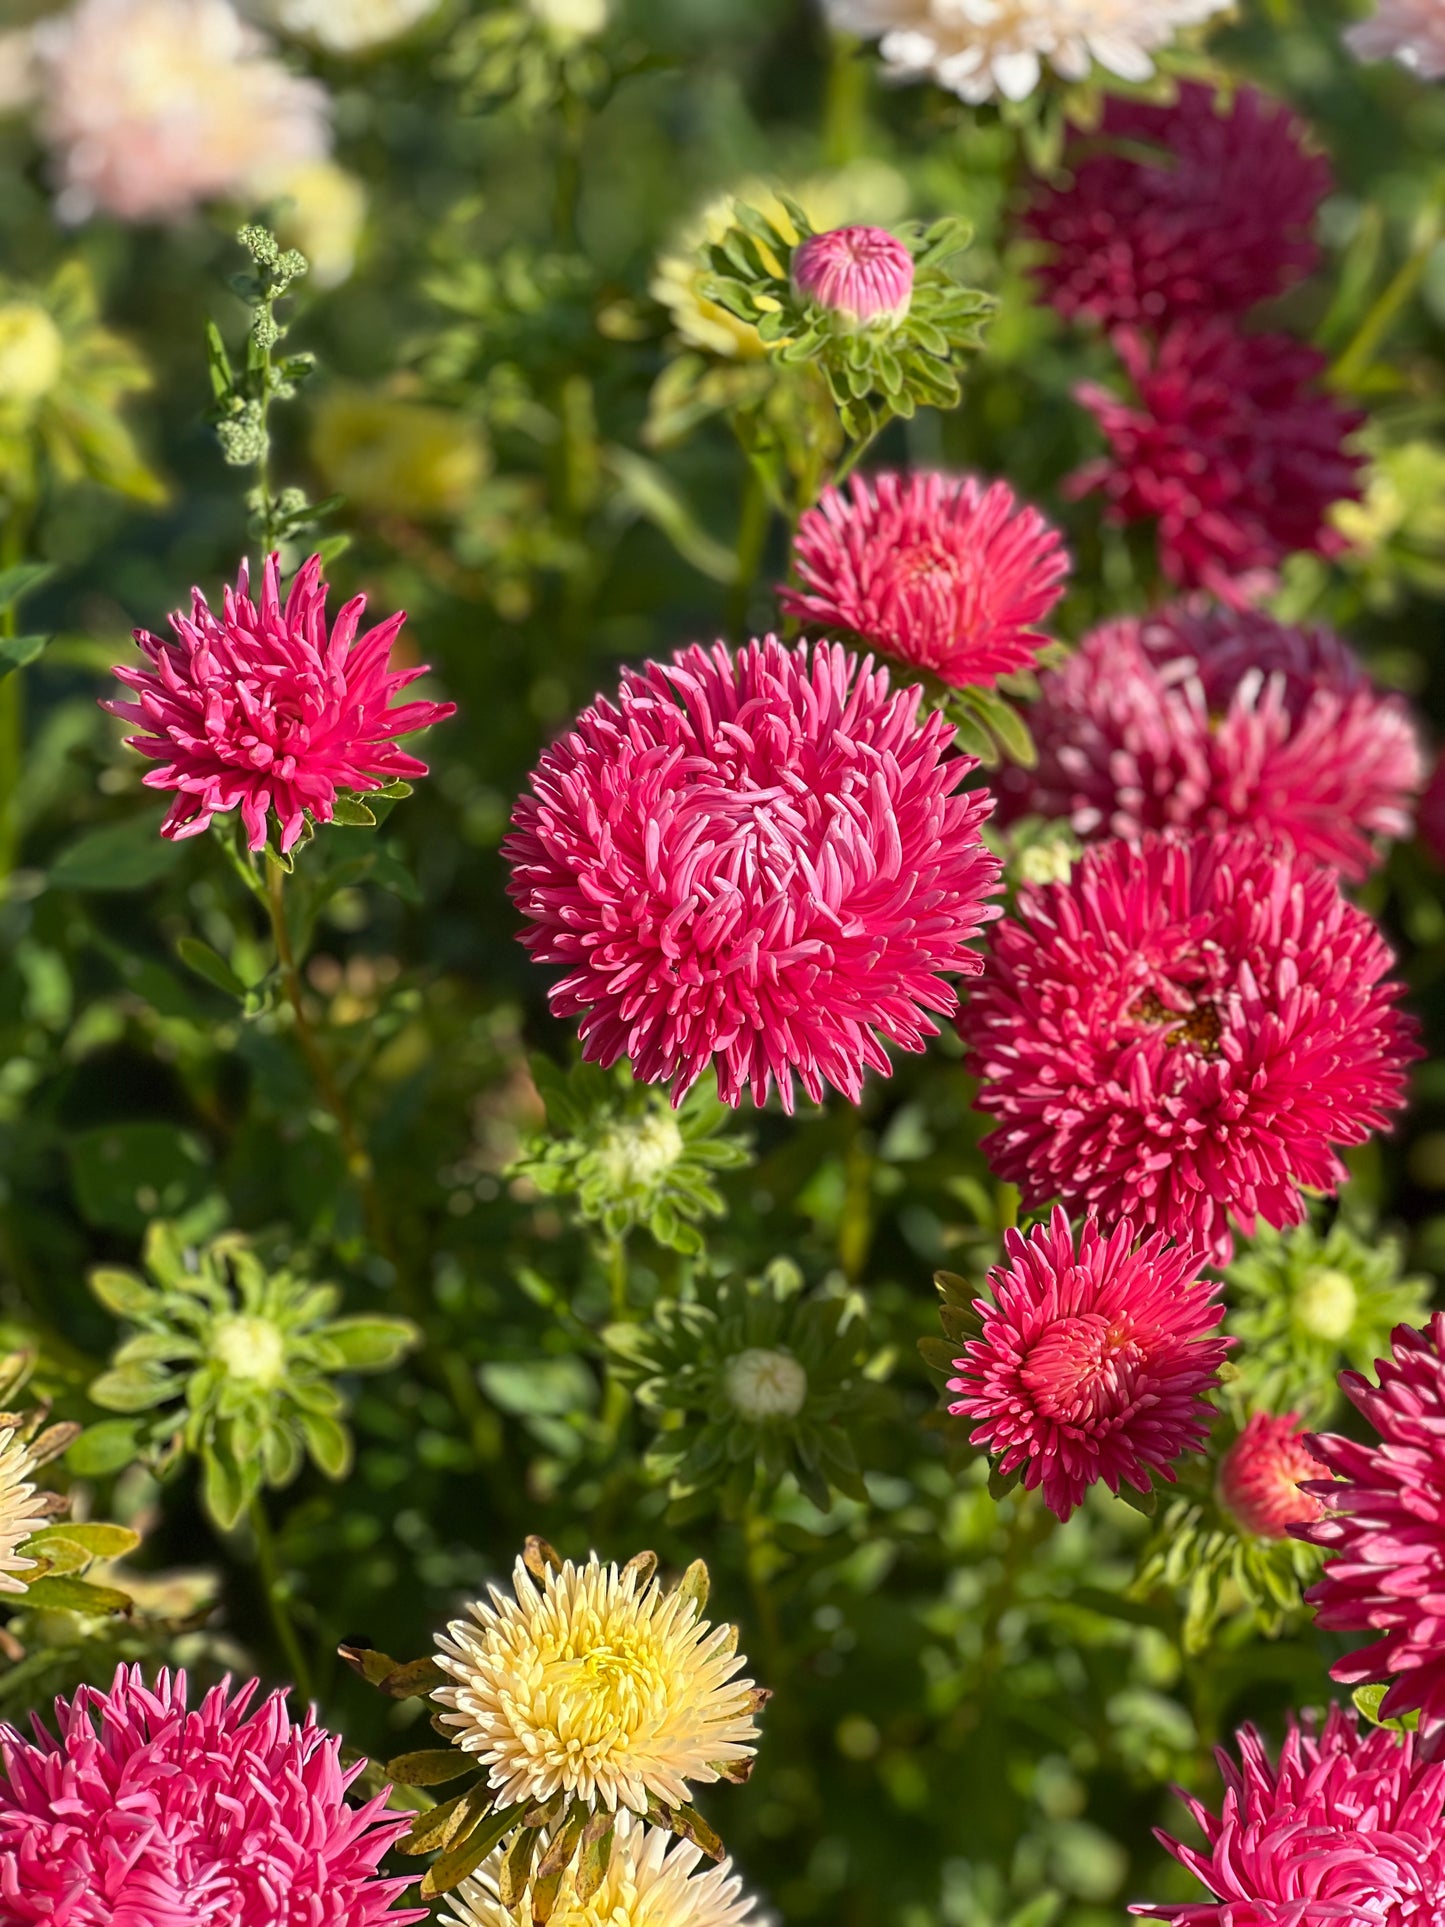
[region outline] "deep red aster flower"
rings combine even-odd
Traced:
[[[1445,867],[1445,752],[1440,752],[1436,757],[1417,810],[1417,821],[1420,838],[1438,865]]]
[[[1312,1437],[1311,1448],[1342,1484],[1328,1479],[1306,1486],[1329,1509],[1324,1517],[1291,1530],[1330,1555],[1321,1581],[1305,1596],[1322,1628],[1333,1631],[1376,1631],[1382,1637],[1334,1664],[1332,1677],[1348,1685],[1392,1681],[1380,1711],[1385,1719],[1419,1710],[1421,1747],[1429,1758],[1445,1756],[1445,1640],[1442,1636],[1442,1602],[1445,1598],[1445,1313],[1436,1313],[1421,1331],[1402,1325],[1391,1335],[1392,1357],[1377,1362],[1378,1388],[1354,1370],[1342,1373],[1339,1384],[1379,1437],[1369,1445],[1331,1434]]]
[[[1185,82],[1172,105],[1115,97],[1108,99],[1101,126],[1084,150],[1071,154],[1068,186],[1039,188],[1024,218],[1025,230],[1049,249],[1035,275],[1047,299],[1065,316],[1088,315],[1106,325],[1160,326],[1183,315],[1241,314],[1313,271],[1319,257],[1309,229],[1332,183],[1327,157],[1307,148],[1305,130],[1286,108],[1250,87],[1242,87],[1223,105],[1211,86]]]
[[[1332,873],[1250,837],[1203,834],[1174,840],[1149,836],[1138,846],[1117,841],[1086,851],[1067,882],[1023,889],[1016,914],[999,924],[960,1025],[982,1083],[977,1106],[1000,1121],[982,1145],[996,1174],[1018,1185],[1028,1211],[1058,1197],[1071,1207],[1093,1208],[1105,1223],[1127,1216],[1226,1260],[1231,1252],[1230,1215],[1248,1232],[1258,1216],[1277,1227],[1303,1220],[1302,1187],[1332,1192],[1346,1174],[1336,1148],[1363,1142],[1404,1101],[1406,1065],[1416,1053],[1412,1023],[1394,1007],[1403,987],[1388,978],[1392,954],[1371,919],[1344,898]]]
[[[904,243],[886,230],[868,226],[851,226],[811,235],[795,250],[790,271],[796,292],[813,300],[846,323],[857,326],[899,322],[911,305],[915,269],[912,255]]]
[[[1260,1537],[1284,1539],[1293,1525],[1316,1519],[1323,1509],[1318,1499],[1300,1488],[1300,1482],[1318,1478],[1326,1469],[1311,1453],[1303,1437],[1298,1414],[1292,1412],[1276,1416],[1256,1410],[1219,1465],[1218,1494],[1221,1503],[1244,1531]]]
[[[984,1325],[981,1339],[968,1343],[947,1389],[962,1395],[948,1409],[975,1421],[970,1441],[989,1450],[1005,1477],[1022,1468],[1025,1489],[1042,1488],[1045,1505],[1065,1521],[1091,1485],[1101,1481],[1116,1494],[1123,1483],[1147,1493],[1153,1473],[1173,1481],[1172,1461],[1203,1444],[1214,1414],[1205,1395],[1216,1380],[1230,1341],[1210,1336],[1224,1315],[1219,1285],[1198,1279],[1201,1258],[1154,1233],[1135,1246],[1135,1226],[1122,1220],[1105,1237],[1092,1220],[1084,1222],[1076,1240],[1064,1211],[1056,1207],[1048,1223],[1005,1233],[1006,1262],[988,1274],[993,1298],[974,1301]]]
[[[236,590],[226,589],[219,619],[196,589],[190,616],[172,614],[173,642],[139,629],[133,634],[150,667],[115,666],[114,673],[139,699],[102,705],[141,730],[128,744],[159,765],[142,778],[147,787],[176,793],[161,834],[177,839],[201,834],[215,817],[239,807],[251,850],[265,846],[267,811],[275,811],[283,852],[295,845],[308,811],[317,822],[330,822],[338,789],[367,792],[426,773],[426,765],[397,747],[395,739],[453,715],[455,705],[422,701],[387,707],[397,692],[427,672],[425,666],[390,671],[388,655],[406,617],[400,612],[356,638],[366,599],[357,595],[340,610],[328,638],[320,557],[313,556],[295,576],[284,607],[280,601],[278,556],[266,561],[259,610],[249,597],[249,566],[243,561]]]
[[[975,764],[951,753],[952,730],[939,714],[918,721],[919,690],[891,691],[887,672],[831,643],[786,649],[771,636],[738,652],[695,646],[624,676],[616,705],[600,697],[541,759],[502,850],[513,866],[509,892],[529,924],[521,939],[538,961],[568,967],[550,994],[555,1013],[578,1018],[585,1057],[608,1066],[625,1055],[642,1082],[671,1081],[676,1102],[712,1062],[724,1102],[763,1101],[773,1081],[790,1110],[795,1075],[815,1102],[829,1084],[857,1101],[865,1069],[891,1070],[881,1039],[914,1051],[936,1030],[927,1012],[953,1013],[958,999],[947,979],[982,967],[969,942],[992,913],[985,903],[1000,874],[979,833],[992,804],[986,792],[954,793]]]
[[[1107,624],[1092,632],[1063,666],[1046,674],[1029,720],[1039,756],[1035,770],[1006,770],[999,786],[1007,808],[1066,819],[1079,837],[1138,836],[1146,829],[1237,827],[1278,838],[1357,881],[1382,858],[1378,840],[1409,836],[1412,802],[1424,776],[1421,744],[1405,700],[1377,690],[1346,644],[1328,630],[1288,628],[1265,614],[1183,606]]]
[[[344,1795],[365,1764],[342,1768],[339,1739],[308,1719],[296,1724],[279,1692],[247,1715],[258,1684],[253,1680],[232,1697],[227,1680],[188,1710],[186,1675],[161,1672],[153,1690],[145,1687],[140,1668],[119,1668],[108,1693],[82,1686],[71,1701],[56,1701],[57,1738],[36,1719],[33,1738],[0,1724],[0,1917],[20,1927],[321,1927],[398,1927],[426,1919],[426,1910],[393,1908],[409,1880],[380,1878],[376,1870],[386,1849],[406,1830],[408,1815],[387,1816],[385,1792],[354,1808]]]
[[[1332,553],[1339,541],[1324,519],[1333,502],[1358,496],[1361,459],[1343,446],[1364,420],[1313,385],[1325,362],[1319,351],[1282,335],[1242,335],[1227,319],[1175,322],[1156,346],[1136,329],[1120,328],[1112,338],[1137,396],[1133,402],[1093,383],[1080,386],[1077,398],[1095,414],[1112,450],[1077,473],[1070,487],[1076,495],[1101,490],[1115,523],[1156,520],[1163,572],[1175,584],[1205,587],[1229,604],[1247,603],[1269,586],[1282,559],[1296,551]]]
[[[1007,484],[932,473],[883,473],[868,481],[855,475],[847,489],[830,489],[800,520],[793,557],[803,588],[781,590],[784,612],[831,633],[846,631],[910,667],[927,670],[951,686],[992,685],[999,676],[1031,667],[1044,636],[1040,629],[1062,593],[1070,562],[1058,533],[1036,509],[1019,505]]]
[[[1204,1903],[1133,1906],[1131,1913],[1188,1927],[1422,1927],[1438,1921],[1445,1892],[1444,1766],[1424,1762],[1413,1739],[1379,1727],[1360,1732],[1355,1719],[1332,1705],[1321,1732],[1312,1719],[1290,1720],[1276,1767],[1257,1728],[1246,1726],[1237,1733],[1238,1765],[1223,1748],[1216,1753],[1226,1788],[1219,1816],[1186,1792],[1179,1793],[1205,1837],[1203,1849],[1186,1846],[1160,1831],[1161,1844],[1215,1897]]]

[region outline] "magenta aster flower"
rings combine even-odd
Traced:
[[[1096,415],[1112,452],[1080,470],[1071,484],[1075,493],[1102,492],[1114,523],[1157,520],[1162,571],[1175,584],[1206,587],[1228,604],[1249,602],[1270,585],[1282,560],[1293,551],[1333,552],[1339,541],[1325,519],[1333,502],[1358,496],[1361,459],[1343,446],[1364,419],[1313,385],[1325,364],[1320,352],[1283,335],[1241,335],[1228,319],[1185,319],[1172,325],[1156,346],[1135,329],[1116,329],[1113,340],[1137,396],[1132,402],[1092,383],[1079,387],[1078,399]]]
[[[1317,1519],[1323,1509],[1318,1499],[1300,1488],[1300,1482],[1317,1479],[1326,1469],[1305,1444],[1298,1414],[1292,1412],[1277,1416],[1256,1410],[1219,1465],[1218,1494],[1221,1503],[1244,1531],[1265,1538],[1287,1538],[1293,1525]]]
[[[1339,1384],[1379,1437],[1370,1445],[1327,1433],[1310,1440],[1313,1452],[1342,1484],[1326,1479],[1306,1487],[1329,1508],[1323,1518],[1293,1528],[1295,1534],[1330,1554],[1323,1578],[1305,1597],[1326,1631],[1377,1631],[1382,1637],[1334,1664],[1332,1676],[1348,1685],[1393,1681],[1380,1710],[1385,1719],[1419,1710],[1421,1744],[1428,1757],[1445,1756],[1445,1644],[1441,1635],[1441,1601],[1445,1594],[1445,1313],[1436,1313],[1421,1331],[1402,1325],[1392,1334],[1392,1357],[1377,1362],[1378,1388],[1354,1370],[1342,1373]]]
[[[380,1858],[408,1824],[408,1816],[385,1816],[385,1793],[358,1807],[348,1805],[345,1792],[365,1763],[343,1770],[338,1739],[313,1722],[294,1723],[279,1692],[247,1716],[256,1681],[230,1696],[228,1680],[188,1710],[186,1675],[162,1673],[149,1691],[138,1668],[119,1668],[108,1694],[86,1686],[56,1705],[57,1739],[37,1719],[33,1738],[0,1724],[0,1915],[21,1927],[322,1927],[398,1927],[425,1919],[426,1909],[393,1909],[408,1880],[378,1877]]]
[[[848,226],[809,236],[794,252],[790,273],[797,294],[815,301],[850,326],[898,322],[907,314],[911,301],[914,276],[914,259],[905,244],[886,230],[869,226]]]
[[[1327,630],[1289,628],[1266,615],[1183,605],[1105,625],[1089,634],[1066,664],[1046,674],[1030,721],[1040,760],[1034,770],[1010,769],[1000,782],[1008,806],[1066,820],[1083,839],[1112,834],[1136,839],[1146,829],[1239,827],[1277,838],[1358,881],[1379,863],[1382,840],[1410,835],[1412,801],[1424,779],[1422,747],[1406,701],[1376,689],[1346,644]]]
[[[275,811],[284,852],[296,844],[308,812],[319,822],[330,822],[338,789],[372,792],[398,780],[426,775],[426,765],[397,747],[394,739],[448,718],[456,706],[420,700],[389,709],[392,696],[427,672],[425,666],[390,671],[388,654],[406,618],[399,612],[356,639],[367,599],[358,595],[341,608],[328,638],[320,558],[314,555],[295,576],[284,607],[280,602],[278,557],[266,560],[260,609],[250,600],[248,564],[242,563],[236,590],[226,589],[219,619],[195,589],[191,615],[172,614],[173,642],[137,629],[135,639],[151,667],[116,666],[114,673],[139,699],[102,705],[140,729],[128,744],[159,765],[142,779],[149,788],[177,792],[161,832],[172,839],[198,835],[219,815],[239,807],[251,850],[265,846],[267,811]]]
[[[1022,1468],[1025,1489],[1042,1488],[1045,1505],[1065,1521],[1091,1485],[1102,1480],[1115,1494],[1123,1483],[1147,1493],[1153,1473],[1172,1482],[1171,1461],[1203,1444],[1214,1414],[1205,1394],[1215,1384],[1230,1341],[1210,1336],[1224,1315],[1218,1285],[1199,1280],[1199,1254],[1172,1246],[1157,1232],[1135,1246],[1135,1226],[1122,1219],[1105,1238],[1094,1221],[1085,1221],[1076,1241],[1064,1211],[1056,1207],[1048,1224],[1005,1233],[1006,1262],[989,1273],[993,1299],[974,1301],[983,1321],[983,1337],[967,1344],[947,1388],[962,1395],[948,1410],[976,1421],[970,1441],[989,1450],[1005,1477]]]
[[[972,477],[884,473],[869,481],[855,475],[847,490],[830,488],[800,520],[793,556],[803,588],[781,590],[784,612],[833,633],[844,629],[910,667],[929,671],[951,686],[992,685],[999,676],[1031,667],[1044,636],[1039,629],[1061,596],[1070,561],[1057,531],[1034,508],[1020,505],[1005,482],[983,487]]]
[[[1437,864],[1445,868],[1445,751],[1437,754],[1417,810],[1417,821],[1420,838]]]
[[[1065,316],[1087,315],[1106,325],[1160,326],[1183,315],[1241,314],[1314,270],[1319,254],[1309,232],[1320,204],[1332,186],[1328,159],[1306,147],[1304,128],[1282,105],[1245,86],[1222,108],[1212,86],[1184,82],[1173,105],[1112,97],[1086,154],[1072,156],[1069,186],[1039,188],[1025,217],[1026,230],[1049,249],[1034,273],[1048,300]]]
[[[976,1104],[999,1121],[982,1144],[996,1174],[1018,1185],[1028,1211],[1056,1197],[1110,1222],[1126,1216],[1225,1260],[1231,1253],[1230,1214],[1249,1232],[1258,1217],[1277,1227],[1303,1220],[1302,1187],[1332,1192],[1346,1174],[1336,1148],[1361,1143],[1404,1101],[1406,1064],[1417,1054],[1411,1022],[1394,1007],[1403,987],[1388,978],[1393,956],[1371,919],[1344,898],[1332,873],[1250,837],[1202,834],[1175,840],[1149,836],[1138,847],[1118,840],[1087,851],[1067,881],[1022,890],[1017,913],[1000,923],[960,1025],[983,1085]]]
[[[568,967],[550,994],[554,1013],[577,1017],[585,1057],[608,1066],[626,1055],[642,1082],[671,1081],[676,1102],[712,1062],[724,1102],[763,1101],[774,1080],[790,1110],[795,1075],[816,1102],[829,1084],[857,1101],[865,1068],[891,1070],[881,1039],[914,1051],[936,1030],[927,1013],[953,1013],[958,1000],[947,979],[982,967],[970,942],[987,918],[1000,867],[980,838],[992,802],[984,792],[954,793],[975,764],[950,752],[952,731],[939,714],[918,722],[919,690],[890,691],[888,674],[833,643],[786,649],[771,636],[732,656],[720,643],[625,673],[616,704],[600,698],[540,760],[502,853],[512,862],[511,897],[530,924],[521,940],[539,961]]]
[[[1237,1732],[1238,1766],[1223,1748],[1216,1752],[1225,1786],[1218,1817],[1190,1794],[1179,1792],[1204,1836],[1203,1849],[1190,1848],[1160,1831],[1161,1843],[1214,1897],[1206,1903],[1133,1906],[1131,1913],[1189,1927],[1422,1927],[1437,1920],[1445,1887],[1444,1766],[1424,1762],[1413,1737],[1374,1727],[1364,1731],[1338,1705],[1331,1707],[1321,1732],[1311,1718],[1289,1721],[1277,1766],[1271,1765],[1262,1736],[1251,1724]]]

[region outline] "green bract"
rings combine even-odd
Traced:
[[[791,1262],[779,1258],[757,1278],[696,1279],[683,1295],[658,1301],[649,1324],[617,1324],[604,1333],[620,1378],[634,1389],[639,1407],[662,1431],[645,1458],[648,1471],[667,1484],[674,1519],[693,1517],[716,1499],[730,1515],[743,1510],[756,1488],[771,1489],[790,1471],[807,1497],[821,1510],[828,1510],[835,1491],[862,1502],[868,1498],[852,1443],[860,1420],[877,1400],[877,1386],[869,1375],[870,1339],[857,1295],[804,1294],[802,1273]]]
[[[1242,1408],[1259,1407],[1274,1413],[1293,1411],[1314,1424],[1324,1421],[1339,1403],[1337,1376],[1343,1365],[1367,1371],[1389,1351],[1389,1336],[1396,1324],[1421,1324],[1429,1305],[1432,1287],[1424,1277],[1401,1277],[1401,1249],[1394,1239],[1375,1240],[1340,1219],[1323,1238],[1309,1224],[1283,1234],[1263,1226],[1226,1273],[1235,1307],[1227,1328],[1238,1340],[1232,1389]]]
[[[1302,1590],[1318,1577],[1321,1555],[1312,1547],[1290,1538],[1270,1538],[1242,1532],[1212,1494],[1206,1497],[1179,1496],[1165,1508],[1144,1551],[1131,1592],[1137,1599],[1165,1589],[1178,1595],[1183,1611],[1183,1644],[1186,1652],[1197,1654],[1209,1649],[1214,1628],[1224,1619],[1247,1615],[1267,1637],[1277,1637],[1302,1610]]]
[[[534,1141],[513,1168],[546,1195],[572,1199],[580,1216],[615,1240],[644,1227],[658,1243],[690,1256],[703,1250],[699,1221],[723,1214],[723,1201],[712,1180],[714,1173],[747,1164],[750,1153],[739,1139],[721,1135],[732,1114],[710,1093],[696,1086],[677,1110],[662,1092],[635,1084],[625,1070],[615,1074],[584,1063],[563,1074],[547,1059],[536,1057],[530,1069],[546,1108],[548,1132]]]
[[[892,417],[911,418],[919,407],[952,408],[961,399],[961,368],[967,356],[982,343],[982,325],[994,307],[991,297],[956,280],[946,265],[972,238],[967,224],[951,216],[930,225],[908,222],[897,233],[914,257],[914,280],[910,306],[905,316],[858,326],[794,290],[791,277],[792,255],[816,231],[796,202],[780,194],[779,200],[798,237],[794,242],[761,212],[739,201],[735,207],[736,225],[706,252],[713,271],[701,291],[733,315],[753,326],[775,362],[790,367],[812,367],[822,373],[845,431],[856,442],[868,443]]]
[[[353,1457],[344,1397],[331,1380],[343,1372],[383,1370],[397,1363],[420,1337],[410,1321],[382,1315],[334,1316],[341,1299],[337,1289],[267,1265],[240,1234],[228,1234],[199,1249],[183,1245],[173,1226],[153,1224],[143,1254],[149,1281],[129,1271],[98,1270],[89,1279],[96,1298],[132,1329],[89,1390],[95,1403],[122,1414],[156,1413],[152,1420],[128,1428],[134,1445],[160,1470],[188,1452],[202,1460],[205,1505],[220,1526],[233,1526],[263,1486],[282,1487],[295,1478],[306,1455],[331,1479],[345,1477]]]

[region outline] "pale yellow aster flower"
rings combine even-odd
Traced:
[[[675,1841],[662,1829],[637,1827],[619,1835],[606,1873],[597,1891],[584,1901],[575,1892],[575,1866],[566,1873],[549,1919],[549,1927],[742,1927],[756,1907],[729,1860],[698,1874],[701,1850],[691,1842]],[[530,1888],[524,1895],[515,1916],[502,1905],[497,1889],[503,1849],[498,1849],[478,1872],[448,1897],[453,1911],[441,1915],[441,1927],[515,1927],[516,1919],[532,1919]]]
[[[245,10],[284,33],[306,39],[330,53],[343,56],[359,54],[403,36],[436,10],[440,0],[246,0]]]
[[[688,1803],[691,1781],[710,1783],[754,1753],[754,1682],[736,1677],[744,1662],[736,1653],[736,1628],[708,1624],[693,1599],[680,1590],[666,1592],[634,1562],[624,1569],[601,1565],[594,1554],[585,1565],[546,1566],[538,1583],[518,1559],[512,1599],[493,1586],[490,1600],[473,1603],[470,1620],[455,1620],[438,1639],[438,1663],[454,1682],[433,1692],[458,1745],[484,1763],[499,1805],[549,1799],[560,1789],[594,1807],[645,1812],[649,1794],[668,1806]]]
[[[55,1505],[38,1495],[32,1476],[36,1468],[28,1443],[20,1430],[12,1427],[0,1435],[0,1593],[23,1594],[29,1583],[17,1575],[33,1570],[38,1562],[18,1555],[18,1548],[49,1521]]]

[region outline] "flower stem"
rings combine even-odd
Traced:
[[[754,1493],[749,1499],[744,1521],[745,1567],[755,1615],[761,1636],[761,1648],[766,1675],[764,1683],[780,1682],[785,1674],[781,1625],[776,1602],[770,1584],[772,1568],[772,1518],[762,1509]]]
[[[295,1625],[291,1618],[280,1582],[276,1560],[275,1541],[261,1494],[257,1493],[250,1502],[249,1519],[255,1545],[257,1567],[273,1629],[291,1672],[297,1693],[303,1701],[310,1702],[313,1696],[310,1672]]]
[[[624,1235],[611,1239],[607,1248],[607,1266],[613,1319],[618,1322],[627,1322],[633,1315],[629,1303],[628,1291],[630,1271],[626,1239]]]
[[[861,58],[858,43],[849,36],[834,33],[831,40],[825,93],[822,137],[825,163],[831,167],[841,167],[858,158],[862,148],[865,110],[870,69],[866,61]]]
[[[1411,252],[1372,304],[1356,332],[1328,373],[1328,384],[1333,390],[1346,392],[1356,389],[1369,371],[1390,328],[1412,298],[1425,273],[1440,238],[1445,181],[1443,176],[1419,219]]]
[[[21,671],[13,670],[0,680],[0,883],[12,873],[18,856],[20,836],[19,811],[24,757],[23,686]],[[13,506],[0,531],[0,570],[14,567],[23,557],[28,517],[18,505]],[[0,618],[0,634],[9,639],[17,633],[16,610],[13,601]]]
[[[740,638],[746,627],[749,605],[765,551],[771,519],[771,507],[763,480],[754,464],[750,461],[746,464],[736,546],[736,572],[727,599],[726,624],[728,632]]]

